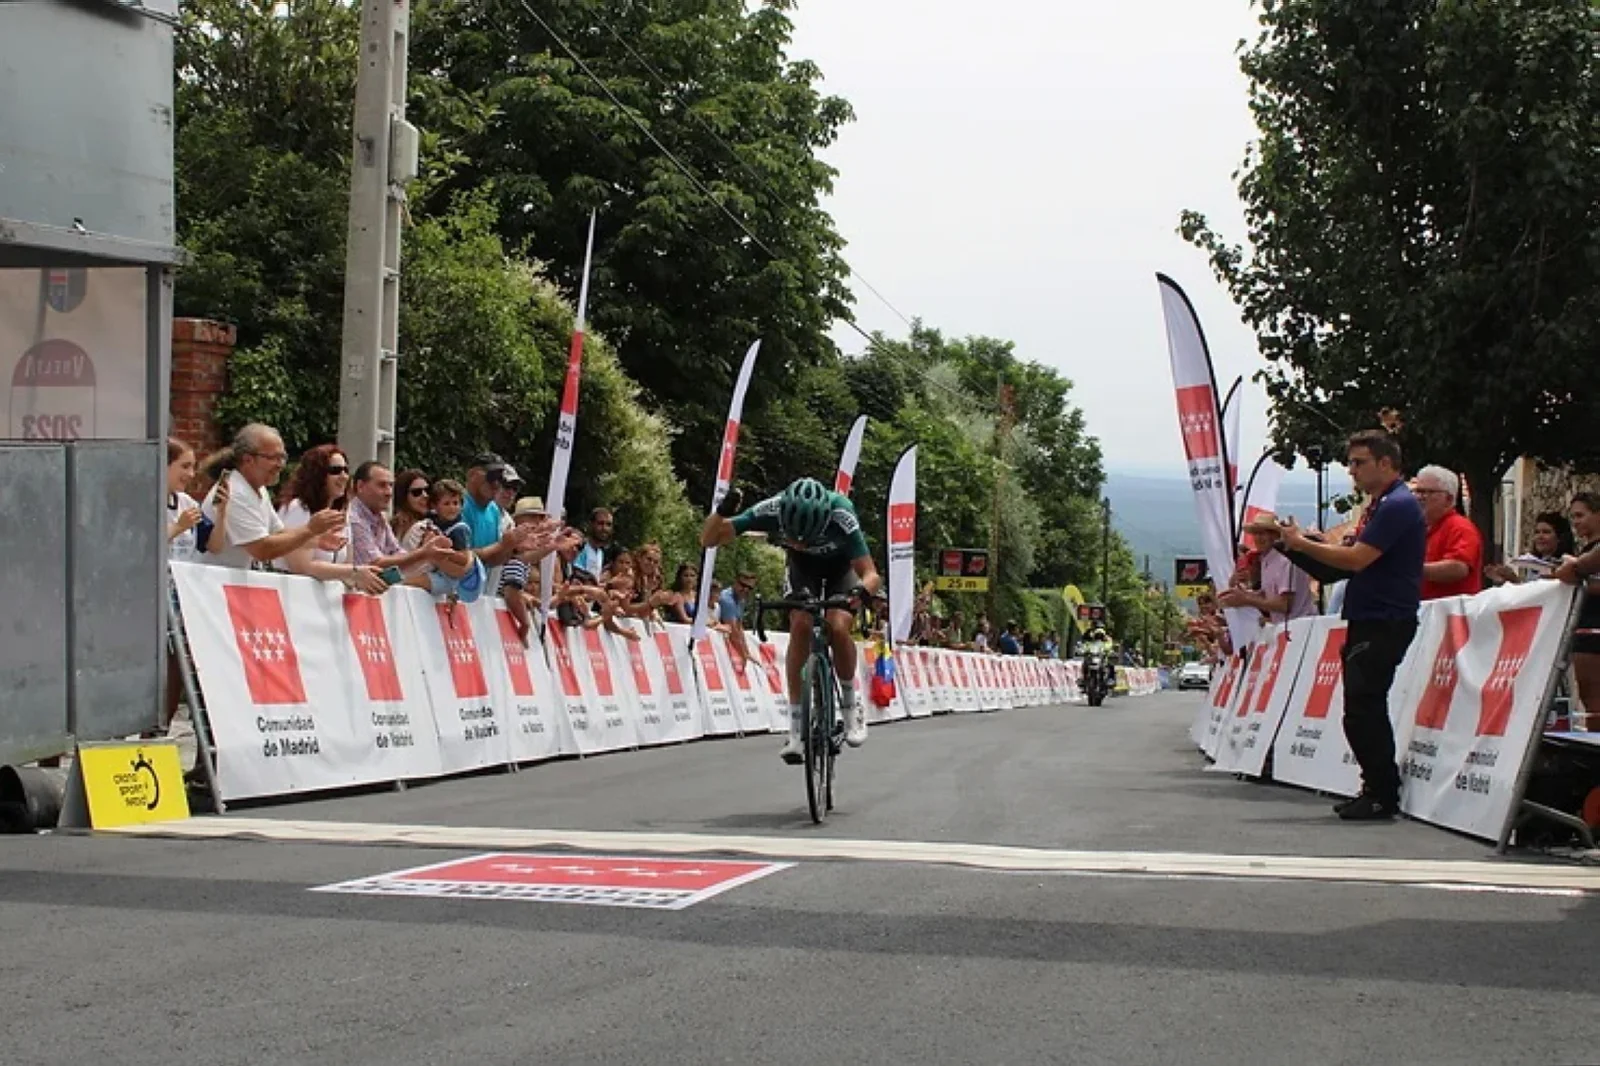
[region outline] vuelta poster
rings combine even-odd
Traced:
[[[146,432],[146,308],[144,271],[137,268],[75,268],[67,269],[0,269],[0,364],[6,385],[4,439],[43,441],[87,439],[143,439]]]

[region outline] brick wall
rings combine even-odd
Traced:
[[[223,434],[216,420],[216,405],[227,387],[227,363],[237,341],[237,327],[204,319],[177,319],[173,321],[170,412],[172,435],[189,444],[202,457],[224,444]]]

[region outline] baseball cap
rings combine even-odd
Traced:
[[[503,467],[506,463],[497,453],[485,451],[474,456],[471,462],[470,467],[480,467],[490,470]]]
[[[496,467],[491,467],[486,470],[486,476],[489,481],[506,485],[523,485],[523,480],[513,466],[503,463]]]

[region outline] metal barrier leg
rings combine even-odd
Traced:
[[[167,605],[168,637],[172,653],[177,657],[182,685],[196,739],[197,751],[196,766],[204,776],[217,814],[226,814],[226,805],[221,794],[216,766],[214,746],[210,726],[190,657],[182,621],[170,597]]]
[[[1571,603],[1560,650],[1542,691],[1537,719],[1515,780],[1510,809],[1496,845],[1495,853],[1503,855],[1508,851],[1512,835],[1530,813],[1546,813],[1547,809],[1535,804],[1531,804],[1525,799],[1527,788],[1543,737],[1551,703],[1568,667],[1576,623],[1583,599],[1581,590]]]

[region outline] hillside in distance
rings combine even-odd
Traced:
[[[1203,554],[1193,495],[1188,479],[1180,473],[1175,476],[1108,472],[1106,493],[1112,504],[1113,525],[1128,541],[1140,566],[1147,554],[1150,558],[1150,571],[1153,579],[1171,582],[1175,557]],[[1316,486],[1313,474],[1299,469],[1285,478],[1276,510],[1280,516],[1296,518],[1303,526],[1316,523]],[[1346,490],[1342,471],[1334,471],[1330,479],[1329,492],[1333,495]]]

